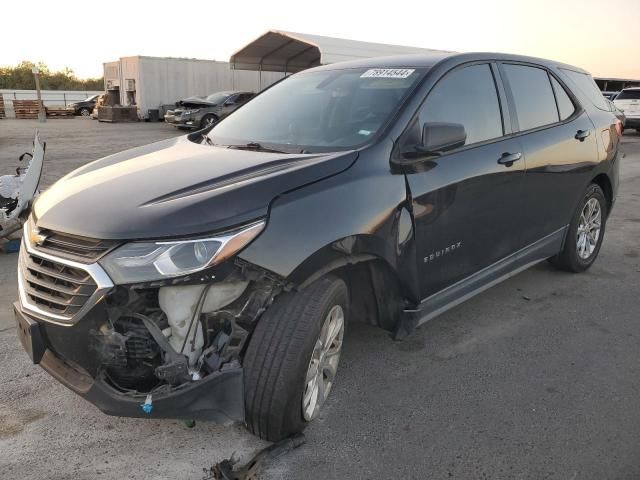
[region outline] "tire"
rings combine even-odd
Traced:
[[[212,125],[218,121],[218,119],[215,115],[211,114],[207,114],[201,119],[200,126],[201,128],[205,128]]]
[[[563,249],[557,256],[551,259],[551,263],[563,270],[576,273],[582,272],[588,269],[594,262],[598,255],[604,238],[607,215],[608,215],[608,206],[606,198],[601,188],[596,184],[590,184],[586,190],[574,215],[568,230]],[[593,233],[595,229],[591,230],[591,235],[583,236],[583,242],[580,241],[579,234],[579,228],[581,228],[581,217],[588,204],[593,205],[596,201],[600,212],[599,228],[595,243],[587,239],[593,240]],[[590,211],[586,210],[587,215]]]
[[[305,394],[314,391],[308,388],[307,377],[312,370],[312,353],[316,363],[329,362],[335,359],[335,366],[331,367],[335,378],[342,342],[344,326],[348,321],[349,292],[343,280],[334,276],[325,276],[301,291],[281,293],[259,321],[252,335],[244,358],[246,427],[254,434],[266,440],[277,441],[303,430],[317,414],[307,419],[303,410],[303,400],[314,396]],[[338,353],[319,357],[316,354],[321,336],[330,330],[322,327],[341,310],[343,314],[342,329],[333,342],[326,342],[336,347]],[[333,380],[325,391],[330,391]],[[323,405],[321,400],[318,409]]]
[[[84,117],[87,117],[91,115],[91,111],[90,110],[86,108],[82,108],[80,111],[80,115]]]

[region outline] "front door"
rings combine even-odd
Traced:
[[[525,173],[525,159],[518,139],[506,138],[501,105],[495,77],[495,70],[488,64],[476,64],[455,69],[444,76],[429,93],[419,112],[415,127],[419,132],[425,122],[462,123],[467,134],[466,144],[459,148],[416,164],[415,171],[406,173],[412,200],[416,234],[416,248],[421,295],[423,299],[515,252],[522,246],[519,215],[521,206],[519,191]],[[404,136],[418,136],[411,126]]]

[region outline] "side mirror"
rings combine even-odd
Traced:
[[[428,122],[423,125],[422,132],[422,143],[415,147],[416,151],[424,154],[435,155],[440,155],[445,152],[465,145],[467,135],[463,124],[452,123]]]

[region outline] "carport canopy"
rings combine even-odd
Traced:
[[[352,60],[380,56],[434,52],[439,50],[367,42],[276,30],[270,30],[232,55],[230,59],[231,69],[293,73],[316,66],[348,60]]]

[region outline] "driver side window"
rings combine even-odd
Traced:
[[[423,123],[453,123],[463,125],[467,135],[465,145],[473,144],[503,136],[502,118],[497,90],[491,69],[488,64],[479,64],[457,69],[443,77],[431,91],[420,109],[418,125],[421,130]]]

